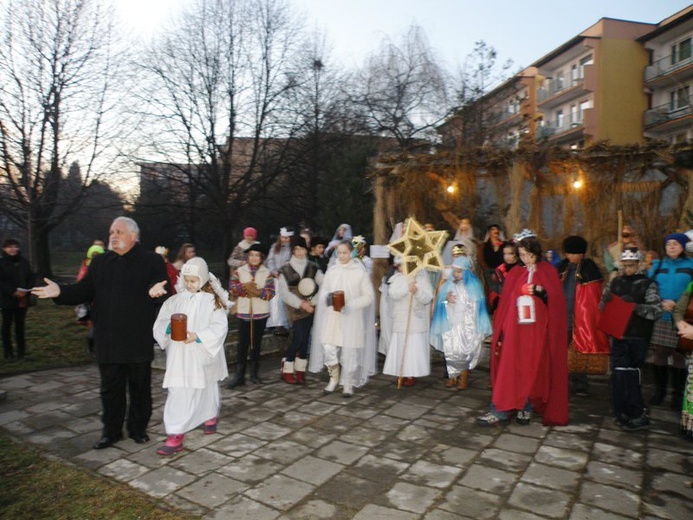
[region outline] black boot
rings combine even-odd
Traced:
[[[88,348],[88,352],[93,355],[94,353],[94,339],[92,338],[87,338]]]
[[[683,402],[683,395],[687,378],[687,369],[683,368],[672,368],[672,384],[673,388],[671,404],[671,409],[675,411],[681,411]]]
[[[252,383],[257,384],[262,384],[262,381],[259,374],[259,360],[253,360],[252,362],[250,379]]]
[[[236,372],[232,377],[227,386],[228,389],[232,389],[236,387],[245,385],[245,375],[246,363],[244,362],[239,364],[238,362]]]
[[[655,393],[649,403],[654,406],[657,406],[661,404],[666,396],[666,392],[668,380],[668,366],[666,365],[662,366],[654,365],[655,385],[656,386]]]

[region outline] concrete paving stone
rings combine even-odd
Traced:
[[[595,442],[593,437],[588,435],[578,435],[554,429],[546,436],[543,442],[543,446],[552,446],[552,447],[572,450],[589,451]]]
[[[33,433],[34,431],[33,429],[25,425],[20,421],[15,421],[17,422],[12,422],[4,424],[1,426],[9,432],[14,434],[23,436],[27,436]]]
[[[370,449],[370,453],[377,456],[384,457],[410,464],[414,462],[423,456],[427,452],[429,448],[416,443],[404,443],[397,439],[389,439]]]
[[[28,416],[21,421],[34,430],[43,430],[67,424],[73,417],[69,414],[59,410],[46,413],[39,413]]]
[[[130,481],[130,485],[150,495],[160,498],[164,497],[181,489],[197,479],[195,476],[168,466],[162,466],[162,467],[152,470]]]
[[[79,417],[81,418],[72,419],[63,424],[64,427],[76,433],[82,434],[83,433],[90,433],[99,434],[96,432],[100,432],[102,426],[100,422],[95,421],[93,417]]]
[[[642,489],[643,477],[643,473],[640,471],[609,464],[597,461],[592,461],[588,463],[585,478],[596,482],[614,486],[622,487],[634,492],[638,492]]]
[[[297,504],[315,490],[315,486],[302,482],[288,476],[279,474],[280,475],[274,475],[244,492],[246,496],[254,500],[265,504],[271,507],[285,511]]]
[[[571,498],[569,494],[553,489],[544,488],[521,482],[515,488],[509,498],[508,505],[513,506],[518,509],[524,510],[531,514],[536,514],[551,518],[563,518],[566,514]]]
[[[368,395],[362,396],[358,402],[359,406],[373,409],[382,410],[387,409],[396,404],[398,400],[391,397],[383,396],[377,394],[373,395]]]
[[[481,452],[478,462],[488,466],[515,472],[522,472],[528,467],[532,460],[530,455],[524,454],[492,448],[487,448]]]
[[[373,417],[379,413],[379,410],[361,406],[356,405],[352,406],[346,406],[339,408],[334,413],[339,416],[344,416],[351,417],[364,420],[369,419]]]
[[[213,442],[206,447],[233,457],[241,457],[267,444],[267,441],[256,438],[240,433],[234,433]],[[218,436],[210,436],[215,438]]]
[[[432,437],[441,444],[480,451],[492,445],[495,441],[495,439],[500,432],[491,429],[473,427],[470,429],[464,429],[460,428],[455,431],[456,436],[448,433],[431,432]]]
[[[245,482],[254,485],[281,471],[284,465],[253,455],[246,455],[237,459],[225,466],[219,468],[218,472],[237,480]]]
[[[419,460],[410,466],[399,478],[404,481],[422,486],[438,488],[447,488],[455,481],[462,471],[462,469],[454,466],[437,464],[424,460]]]
[[[32,386],[35,383],[30,375],[20,375],[7,378],[0,380],[0,387],[11,395],[13,396],[20,393],[15,391],[25,389]]]
[[[362,424],[367,427],[389,432],[395,431],[401,429],[408,422],[398,418],[382,415],[376,415]]]
[[[282,473],[288,476],[317,486],[325,482],[344,469],[343,465],[321,459],[311,456],[304,456],[283,470]]]
[[[637,433],[626,432],[617,427],[614,429],[613,423],[607,427],[606,426],[599,431],[596,441],[600,443],[632,449],[641,449],[645,447],[646,443],[646,439],[645,435],[639,435],[644,432],[635,432]]]
[[[398,418],[412,420],[418,418],[427,412],[428,409],[422,407],[409,405],[409,403],[398,403],[383,411],[383,414]]]
[[[519,425],[513,419],[505,428],[501,430],[504,433],[509,432],[515,434],[538,439],[544,439],[552,429],[542,425],[541,421],[541,417],[535,415],[529,425]]]
[[[357,514],[353,516],[353,520],[371,520],[375,519],[382,520],[415,520],[419,518],[419,514],[409,513],[395,509],[388,508],[372,504],[368,504],[360,510]]]
[[[595,443],[592,452],[592,458],[606,463],[611,463],[636,469],[641,469],[644,459],[642,453],[637,452],[630,448],[601,443]]]
[[[457,426],[457,424],[447,423],[442,423],[438,421],[431,420],[431,419],[427,417],[425,418],[420,418],[414,421],[412,421],[411,425],[416,427],[420,427],[426,429],[438,429],[444,431],[450,431],[454,430]]]
[[[240,420],[231,414],[225,414],[223,408],[218,423],[218,428],[217,430],[219,435],[227,435],[243,431],[251,427],[256,423],[244,420]]]
[[[175,494],[166,496],[163,500],[166,504],[180,511],[186,512],[193,515],[196,515],[201,518],[206,518],[208,514],[210,514],[211,510],[199,504],[196,504],[185,499]]]
[[[629,517],[623,516],[584,504],[575,504],[567,520],[622,520]]]
[[[305,413],[299,410],[292,410],[294,411],[289,411],[272,419],[272,423],[278,426],[288,427],[291,430],[296,430],[305,426],[313,423],[317,420],[316,416]]]
[[[596,422],[574,422],[574,421],[565,426],[558,427],[558,431],[562,433],[580,435],[592,436],[598,428],[598,424]]]
[[[540,443],[540,439],[518,435],[510,432],[504,432],[497,437],[493,443],[493,447],[502,450],[512,451],[513,452],[527,454],[532,454],[536,452]]]
[[[575,471],[581,471],[586,465],[588,458],[587,454],[582,452],[559,448],[555,448],[551,446],[541,446],[537,452],[535,459],[537,462],[552,466],[559,467]]]
[[[258,423],[261,425],[273,419],[278,413],[276,410],[264,409],[260,404],[234,414],[234,418],[246,420],[257,425]]]
[[[449,416],[437,414],[432,412],[429,412],[424,416],[426,420],[431,422],[436,423],[440,425],[451,425],[455,427],[459,425],[459,417]]]
[[[362,457],[368,452],[368,448],[347,443],[345,443],[339,440],[335,440],[319,449],[316,453],[316,457],[346,465],[350,465]]]
[[[286,513],[280,516],[278,520],[346,520],[354,518],[353,510],[340,506],[326,502],[322,500],[310,500],[296,506]]]
[[[648,449],[645,460],[648,467],[660,469],[664,471],[683,474],[687,473],[692,474],[693,470],[689,455],[693,452],[693,445],[691,445],[688,453],[688,457],[682,455],[682,453],[653,448]]]
[[[391,480],[386,483],[376,482],[360,478],[348,473],[342,472],[315,490],[314,496],[320,499],[333,503],[339,504],[357,510],[359,510],[369,503],[376,503],[384,500],[384,495],[391,486]]]
[[[29,435],[28,440],[33,443],[44,445],[54,444],[61,440],[75,437],[76,433],[58,427],[42,431],[43,432]]]
[[[97,450],[89,449],[81,454],[75,456],[75,460],[80,466],[84,466],[90,469],[95,470],[116,460],[123,460],[124,453],[122,451],[115,449],[111,449]],[[132,461],[137,464],[141,464],[138,460]]]
[[[522,511],[514,508],[508,505],[505,505],[498,515],[498,520],[535,520],[539,519],[552,518],[546,516],[540,515],[537,513],[531,513],[526,511]]]
[[[508,494],[521,476],[517,473],[486,467],[477,463],[471,466],[459,482],[461,484],[467,487],[492,493],[498,495]]]
[[[35,394],[43,396],[50,395],[54,397],[57,396],[67,395],[64,389],[65,385],[58,381],[48,381],[39,384],[35,384],[30,386],[25,389],[25,391]]]
[[[485,492],[463,486],[454,486],[444,497],[437,507],[443,510],[456,514],[476,519],[495,519],[500,510],[503,502],[503,498],[497,494]]]
[[[177,459],[179,455],[169,457],[165,456],[161,456],[156,453],[156,449],[163,443],[157,442],[148,446],[147,449],[143,449],[139,451],[127,454],[127,459],[152,469],[155,469],[164,466]],[[104,452],[109,450],[100,450]]]
[[[291,464],[312,451],[313,449],[298,443],[283,439],[279,439],[254,451],[254,455],[286,465]]]
[[[121,458],[103,466],[97,470],[102,475],[111,477],[124,482],[128,482],[150,471],[150,468],[137,464],[126,459]]]
[[[202,475],[216,470],[221,467],[233,462],[234,458],[205,448],[192,451],[186,451],[183,455],[171,460],[170,466],[194,475]]]
[[[460,518],[467,519],[471,518],[471,517],[458,513],[454,513],[440,509],[431,509],[426,513],[425,518],[427,520],[459,520]]]
[[[641,503],[640,497],[636,494],[624,489],[588,481],[584,481],[581,490],[579,500],[581,503],[633,518],[637,518],[638,516]]]
[[[678,497],[669,496],[664,494],[655,496],[648,493],[647,502],[643,504],[642,509],[643,513],[642,518],[678,520],[693,517],[693,505],[689,499]]]
[[[391,435],[389,432],[382,432],[384,431],[370,429],[366,427],[358,426],[340,436],[340,440],[361,446],[374,447],[382,442]]]
[[[337,417],[331,414],[318,417],[315,421],[311,423],[312,427],[320,429],[330,434],[334,434],[340,436],[363,423],[362,419],[344,416]]]
[[[330,442],[337,437],[335,434],[328,434],[311,426],[306,426],[284,437],[288,440],[299,443],[312,448],[319,448]]]
[[[687,463],[689,470],[683,474],[668,472],[655,476],[650,485],[653,491],[670,496],[688,500],[693,504],[693,475],[690,471],[691,462],[689,457]]]
[[[56,453],[63,459],[68,460],[81,454],[91,449],[94,442],[100,438],[100,433],[92,432],[94,433],[82,434],[74,434],[70,437],[56,440],[50,447],[51,451]]]
[[[274,398],[267,401],[263,403],[263,407],[267,407],[268,408],[280,412],[284,412],[295,409],[302,405],[301,401],[295,398],[292,394],[291,396],[286,396]]]
[[[50,401],[43,401],[28,407],[24,410],[32,414],[44,414],[48,413],[62,409],[66,407],[66,403],[60,401],[52,400]]]
[[[521,477],[521,482],[536,485],[567,492],[574,491],[578,485],[581,477],[581,473],[573,471],[545,465],[532,462]]]
[[[386,493],[386,497],[392,506],[398,509],[415,513],[424,514],[442,494],[441,490],[412,484],[407,482],[398,482]]]
[[[463,468],[470,464],[478,455],[477,451],[439,444],[427,452],[423,457],[431,462],[444,465],[449,465],[461,468]]]
[[[367,454],[356,462],[348,471],[350,474],[360,478],[376,482],[383,483],[394,480],[409,467],[409,463],[400,462],[387,458],[375,456],[371,454]]]
[[[202,428],[198,428],[190,432],[185,435],[184,444],[187,449],[192,451],[209,446],[210,444],[214,444],[219,438],[223,437],[223,432],[219,430],[217,434],[213,435],[204,435]],[[156,443],[160,444],[164,443],[167,437],[164,432],[162,427],[161,433],[154,439]]]
[[[427,409],[427,413],[429,413],[440,404],[440,400],[435,396],[419,394],[412,394],[404,396],[407,405],[415,406]]]
[[[232,498],[249,488],[248,484],[238,481],[215,472],[212,472],[178,490],[175,494],[191,502],[205,507],[211,509],[218,507]]]
[[[243,496],[238,496],[226,503],[209,514],[206,518],[213,520],[274,520],[280,516],[281,512],[267,506],[261,503]]]
[[[419,443],[433,445],[434,441],[426,428],[410,425],[408,425],[397,433],[396,438],[405,442],[417,442]]]
[[[30,414],[23,410],[13,410],[0,413],[0,426],[4,426],[8,424],[23,420],[30,417]]]

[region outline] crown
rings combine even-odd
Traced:
[[[628,248],[623,250],[621,254],[621,261],[634,261],[638,262],[641,260],[639,251],[635,248]]]
[[[536,238],[537,236],[535,232],[529,229],[525,228],[519,233],[513,235],[513,240],[517,243],[527,238]]]
[[[366,243],[366,239],[361,235],[356,235],[358,236],[354,236],[351,241],[353,245],[361,244],[365,244]]]
[[[282,227],[281,229],[280,227],[280,236],[286,237],[290,237],[294,236],[294,232],[293,231],[289,231],[286,227]]]
[[[455,244],[452,248],[451,254],[455,255],[467,255],[467,248],[462,244]]]

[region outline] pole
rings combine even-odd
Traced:
[[[407,321],[404,344],[402,354],[400,365],[399,374],[397,382],[397,388],[400,389],[402,385],[404,364],[408,343],[410,327],[412,307],[413,305],[413,298],[414,294],[410,292],[409,297],[409,301]]]

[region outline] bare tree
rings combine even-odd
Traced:
[[[413,145],[417,138],[430,137],[434,132],[435,126],[440,123],[447,113],[447,80],[445,72],[439,64],[420,27],[413,25],[409,29],[398,44],[386,38],[382,43],[378,51],[369,58],[363,68],[357,72],[351,86],[355,93],[354,100],[362,109],[376,135],[394,137],[402,148],[406,149]]]
[[[178,225],[192,240],[199,229],[214,228],[226,254],[231,250],[233,233],[244,213],[264,196],[272,182],[289,171],[290,163],[287,150],[298,129],[287,104],[301,79],[301,65],[297,59],[302,33],[301,24],[285,0],[199,0],[180,16],[176,24],[154,43],[140,64],[144,72],[141,104],[145,120],[152,131],[143,138],[151,145],[151,151],[166,164],[148,168],[147,184],[165,186],[168,196],[158,204],[177,208]]]
[[[462,119],[462,139],[465,145],[472,146],[482,146],[485,140],[487,128],[495,122],[494,118],[497,113],[488,109],[482,98],[492,89],[497,86],[509,76],[508,70],[514,65],[511,59],[501,64],[497,63],[498,58],[496,49],[483,41],[476,41],[472,52],[466,57],[463,65],[459,72],[459,85],[456,91],[456,99],[458,106],[455,111],[456,115]],[[493,106],[494,100],[490,100],[489,106]]]
[[[106,150],[115,104],[112,98],[114,79],[114,31],[111,12],[104,9],[98,0],[7,0],[0,15],[2,34],[0,48],[0,195],[0,213],[28,232],[31,260],[39,273],[51,274],[48,241],[50,232],[78,207],[91,183],[108,159]],[[81,187],[68,197],[59,196],[65,168],[76,159],[83,165]]]

